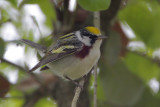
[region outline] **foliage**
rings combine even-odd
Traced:
[[[116,29],[111,26],[109,32],[103,31],[105,34],[109,34],[109,38],[103,42],[102,49],[102,53],[99,64],[99,69],[97,95],[98,107],[108,107],[117,106],[124,107],[128,106],[139,107],[159,107],[160,93],[159,87],[160,77],[160,53],[157,51],[160,47],[160,29],[160,2],[157,0],[122,0],[125,5],[121,5],[116,18],[113,20],[113,26],[116,26]],[[71,19],[76,16],[76,18],[71,21],[71,25],[76,28],[82,24],[87,25],[88,20],[93,20],[92,15],[88,14],[89,13],[93,14],[94,11],[106,11],[114,0],[77,0],[79,6],[75,12],[68,12],[64,6],[63,1],[56,0],[57,4],[56,6],[51,0],[22,0],[22,3],[17,0],[9,0],[5,1],[0,1],[0,81],[0,93],[6,86],[6,91],[2,93],[2,97],[6,96],[11,98],[0,98],[0,106],[7,107],[22,107],[29,95],[33,95],[37,92],[41,97],[33,107],[47,106],[45,107],[56,107],[60,103],[53,103],[57,101],[57,97],[52,99],[56,95],[48,95],[48,91],[42,88],[40,84],[35,81],[32,77],[24,72],[24,71],[33,65],[32,61],[33,56],[37,62],[37,58],[34,50],[24,46],[15,40],[22,38],[25,38],[40,43],[42,43],[47,46],[52,43],[53,34],[59,34],[56,27],[58,26],[60,30],[65,32],[66,29],[60,27],[65,23],[65,19]],[[23,51],[24,60],[20,59],[13,61],[9,58],[13,58],[12,56],[8,58],[6,56],[8,50],[10,46],[15,46],[13,53],[17,50],[16,49],[21,47]],[[44,17],[38,16],[35,14],[28,14],[27,11],[31,6],[37,6]],[[57,80],[49,75],[44,75],[40,78],[48,85]],[[129,26],[135,37],[131,38],[127,38],[126,30]],[[92,100],[93,94],[93,88],[91,83],[89,86],[89,92],[90,100]],[[18,80],[12,84],[11,77],[16,76]],[[137,41],[144,44],[144,46],[136,47],[136,45],[142,45],[134,42],[138,42]],[[82,16],[81,23],[77,21],[79,16]],[[121,26],[118,26],[114,23],[115,19],[117,23]],[[8,82],[4,85],[2,79]],[[89,82],[93,83],[93,78],[91,78]],[[102,19],[104,23],[108,20]],[[13,28],[15,32],[11,32]],[[135,43],[133,46],[130,44]],[[65,15],[69,13],[69,16]],[[112,16],[112,13],[108,14]],[[158,52],[158,55],[154,54]],[[66,88],[64,91],[68,91]],[[64,95],[60,96],[64,98]],[[70,99],[70,96],[66,97]],[[122,25],[125,26],[123,29]],[[10,26],[9,28],[5,26]],[[29,8],[25,7],[30,6]]]
[[[5,51],[5,41],[4,43],[3,39],[0,38],[0,58],[2,58]]]
[[[160,37],[158,36],[160,32],[158,29],[160,28],[160,22],[158,21],[157,21],[160,17],[160,8],[158,3],[156,2],[158,1],[149,1],[141,0],[143,1],[138,1],[134,3],[129,4],[126,8],[121,11],[120,10],[119,16],[120,20],[124,21],[128,22],[127,23],[133,30],[137,36],[139,38],[145,42],[148,47],[154,48],[158,48],[160,46],[159,41]]]
[[[104,10],[108,8],[110,3],[110,0],[78,0],[79,5],[83,7],[83,8],[87,10],[94,11]]]

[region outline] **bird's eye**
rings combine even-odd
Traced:
[[[93,37],[89,36],[90,39],[93,39],[91,38]]]

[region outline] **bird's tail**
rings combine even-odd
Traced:
[[[29,40],[23,39],[21,39],[20,42],[24,43],[34,48],[43,52],[45,52],[47,49],[47,47],[43,45],[38,44]]]
[[[33,68],[26,72],[30,73],[34,71],[40,67],[41,66],[38,62],[38,64],[33,67]]]

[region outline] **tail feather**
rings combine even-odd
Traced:
[[[22,39],[19,41],[28,45],[41,51],[46,51],[47,47],[43,45],[38,44],[29,40],[23,39]]]
[[[28,71],[28,73],[30,73],[34,71],[40,67],[41,66],[38,62],[38,64],[33,67],[33,68]]]

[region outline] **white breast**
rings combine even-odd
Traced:
[[[90,51],[89,55],[83,59],[78,58],[73,55],[69,56],[57,61],[49,64],[48,65],[51,71],[52,71],[57,75],[63,78],[65,77],[63,76],[66,76],[72,79],[73,80],[77,79],[87,74],[97,62],[100,56],[100,46],[102,41],[101,40],[97,40],[95,43],[93,47]]]

